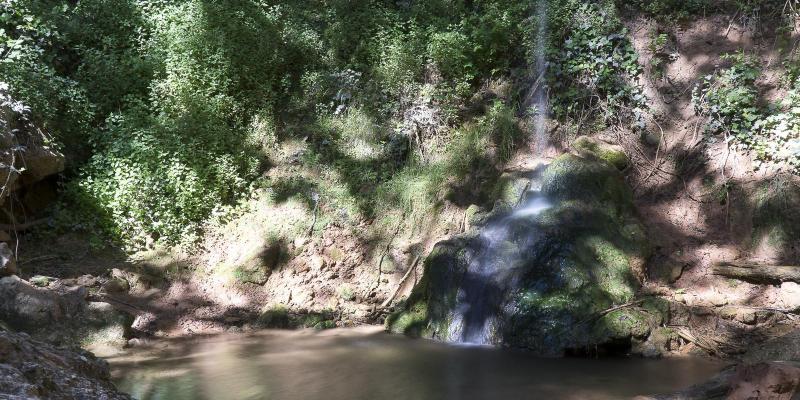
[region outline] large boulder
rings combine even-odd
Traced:
[[[57,348],[45,343],[33,340],[27,335],[0,330],[0,399],[98,399],[115,400],[131,399],[128,395],[118,391],[111,382],[108,364],[90,353],[79,349]]]
[[[40,288],[15,276],[0,278],[0,320],[13,329],[28,333],[37,339],[55,343],[122,347],[131,335],[132,317],[128,314],[117,310],[108,303],[87,301],[87,291],[85,287],[79,286],[50,285],[46,288]]]
[[[708,381],[674,393],[649,396],[639,396],[633,400],[731,400],[760,399],[793,400],[800,398],[800,363],[794,362],[778,361],[736,365],[726,368],[717,375]]]
[[[424,276],[409,298],[405,309],[387,318],[387,326],[391,331],[455,342],[471,342],[525,348],[543,355],[561,355],[568,351],[643,342],[652,327],[663,321],[666,307],[654,300],[610,311],[613,307],[630,303],[639,285],[634,270],[641,267],[648,254],[646,235],[633,206],[631,193],[618,170],[606,162],[569,155],[565,155],[552,162],[541,176],[541,193],[529,193],[522,207],[502,217],[496,217],[479,231],[438,243],[426,260]]]
[[[0,319],[21,330],[32,331],[56,323],[69,321],[80,315],[84,310],[85,306],[86,288],[78,287],[56,291],[38,288],[15,276],[0,278]]]

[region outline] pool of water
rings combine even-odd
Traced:
[[[455,399],[624,399],[638,395],[668,392],[707,380],[724,366],[718,363],[700,359],[645,360],[641,359],[542,359],[520,352],[480,347],[453,346],[425,340],[414,340],[383,333],[378,328],[356,328],[324,331],[265,331],[253,334],[222,335],[158,341],[146,346],[115,354],[103,354],[110,362],[113,377],[119,388],[142,400],[161,399],[299,399],[308,400],[397,399],[432,400]]]

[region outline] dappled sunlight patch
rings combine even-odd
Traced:
[[[601,289],[608,295],[610,300],[614,303],[623,303],[630,300],[634,296],[633,282],[630,265],[629,256],[619,249],[607,238],[603,238],[599,236],[593,235],[582,241],[581,245],[586,246],[587,255],[596,260],[598,268],[594,269],[592,275]],[[578,252],[579,255],[584,252]]]
[[[250,201],[246,206],[248,211],[227,223],[209,226],[204,263],[209,272],[227,282],[264,284],[268,278],[271,271],[281,263],[287,262],[292,256],[288,249],[288,243],[294,243],[296,237],[306,235],[311,226],[312,216],[306,206],[292,198],[280,204],[272,202],[268,192],[263,193]]]
[[[330,130],[334,136],[334,143],[322,144],[329,146],[336,146],[339,152],[357,161],[378,160],[384,156],[384,144],[388,137],[386,128],[378,125],[364,110],[356,108],[350,108],[346,113],[327,117],[320,122],[323,128]]]

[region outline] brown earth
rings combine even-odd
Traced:
[[[796,265],[800,259],[800,237],[776,247],[754,230],[755,197],[759,187],[779,182],[800,187],[798,177],[769,166],[756,171],[751,156],[726,145],[720,138],[708,138],[702,132],[705,119],[694,112],[691,91],[702,78],[725,64],[720,55],[742,51],[756,56],[764,67],[763,76],[757,82],[764,101],[773,101],[786,94],[778,79],[782,71],[775,32],[765,25],[758,32],[727,15],[703,17],[685,26],[666,27],[641,17],[626,21],[645,71],[641,82],[650,101],[652,117],[648,122],[648,137],[640,140],[616,133],[635,165],[628,173],[628,179],[635,191],[636,203],[649,231],[656,252],[648,264],[649,278],[648,290],[663,295],[673,301],[674,318],[671,323],[688,332],[701,343],[691,343],[684,351],[697,347],[720,353],[744,351],[753,342],[780,335],[797,326],[797,312],[800,308],[800,287],[792,282],[774,285],[745,282],[713,275],[710,270],[716,262],[743,261],[776,265]],[[666,33],[670,39],[666,47],[674,60],[666,63],[661,74],[650,61],[664,55],[653,53],[649,46],[653,32]],[[799,37],[796,30],[791,39],[796,42]]]

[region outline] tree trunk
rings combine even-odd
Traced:
[[[713,274],[737,279],[757,282],[762,283],[772,283],[789,281],[800,282],[800,266],[771,266],[747,263],[743,263],[721,262],[716,264],[712,270]]]

